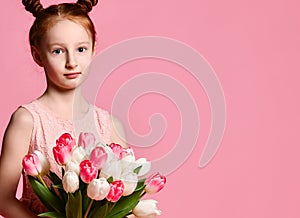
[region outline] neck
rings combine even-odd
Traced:
[[[56,111],[56,113],[61,114],[62,117],[70,116],[69,119],[76,117],[78,118],[82,116],[87,112],[89,104],[88,103],[84,98],[81,91],[81,87],[77,87],[76,89],[66,90],[60,90],[52,88],[48,86],[46,90],[43,95],[38,99],[43,102],[44,102],[44,104],[48,106],[52,111]]]

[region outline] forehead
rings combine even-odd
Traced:
[[[63,20],[57,21],[57,23],[52,26],[45,34],[43,38],[42,43],[67,43],[86,42],[92,42],[91,36],[90,35],[88,31],[81,25],[80,24],[70,20],[65,19]]]

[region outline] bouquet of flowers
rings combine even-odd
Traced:
[[[158,173],[146,178],[141,177],[149,172],[151,164],[144,157],[136,160],[132,148],[126,149],[117,144],[113,143],[109,145],[95,145],[95,136],[90,133],[81,133],[77,144],[75,139],[69,133],[64,133],[56,141],[56,145],[53,149],[53,154],[56,162],[61,168],[61,177],[50,170],[50,164],[46,157],[38,150],[26,155],[23,159],[23,167],[33,189],[48,211],[38,215],[42,217],[69,218],[113,218],[134,217],[143,218],[156,217],[162,213],[156,207],[157,202],[154,200],[140,200],[146,194],[153,194],[159,191],[165,186],[166,178]]]

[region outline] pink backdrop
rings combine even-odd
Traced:
[[[173,217],[238,218],[280,218],[284,217],[295,218],[300,217],[300,178],[299,174],[300,158],[299,138],[300,104],[298,100],[300,72],[298,63],[300,46],[299,40],[300,30],[299,2],[295,0],[237,1],[239,0],[219,1],[188,0],[184,1],[158,0],[147,1],[133,0],[128,1],[102,0],[92,13],[98,33],[98,52],[120,41],[139,36],[162,36],[182,41],[200,52],[213,68],[223,88],[227,109],[227,123],[221,147],[212,161],[205,168],[198,168],[199,159],[208,136],[211,120],[208,99],[201,87],[189,76],[177,78],[187,86],[196,101],[201,121],[201,129],[196,147],[185,163],[168,176],[168,183],[165,189],[153,197],[159,201],[159,207],[163,212],[162,217],[169,218]],[[20,104],[25,103],[39,96],[45,87],[43,72],[33,63],[27,41],[28,30],[33,20],[30,14],[25,12],[19,0],[1,3],[1,56],[2,78],[0,82],[1,111],[0,116],[0,129],[2,137],[11,114]],[[138,156],[145,156],[151,160],[157,159],[170,150],[178,131],[172,123],[178,120],[178,113],[167,99],[148,95],[131,109],[136,112],[140,110],[140,120],[147,119],[151,111],[164,113],[169,127],[167,131],[168,137],[164,142],[151,148],[137,149]],[[131,76],[146,72],[163,72],[167,74],[174,72],[187,72],[172,63],[156,60],[141,60],[126,64],[115,71],[111,78],[111,85],[105,86],[107,93],[111,93]],[[109,109],[111,100],[109,94],[98,101],[99,106]],[[147,123],[141,122],[137,128],[147,131]],[[56,1],[44,0],[45,5]],[[146,103],[148,110],[141,110]]]

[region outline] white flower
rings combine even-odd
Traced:
[[[50,169],[50,164],[48,160],[40,151],[36,150],[33,152],[37,155],[40,162],[41,167],[42,169],[40,173],[42,177],[43,176],[49,173]]]
[[[86,152],[84,148],[80,146],[79,146],[75,148],[74,149],[72,153],[72,161],[77,163],[80,164],[83,160],[87,159],[86,156]]]
[[[71,171],[67,171],[64,176],[62,182],[64,190],[68,193],[74,193],[77,189],[78,191],[79,185],[79,178],[77,174],[75,172]]]
[[[124,190],[122,195],[125,196],[127,196],[133,193],[137,186],[138,180],[138,178],[137,174],[133,173],[134,172],[130,172],[124,175],[123,173],[122,178],[123,179],[121,179],[124,185]]]
[[[72,171],[76,173],[78,176],[80,172],[80,168],[79,163],[71,161],[70,161],[66,164],[66,168],[65,171]]]
[[[131,155],[128,155],[124,156],[121,160],[122,170],[124,171],[133,170],[131,169],[135,167],[133,166],[132,165],[134,164],[135,160],[134,156]]]
[[[107,178],[111,177],[111,176],[115,179],[113,180],[120,179],[122,171],[121,162],[119,160],[115,159],[114,159],[109,162],[106,163],[103,167],[101,171],[100,176]]]
[[[147,200],[141,200],[133,210],[133,214],[139,218],[154,218],[160,215],[161,215],[161,211],[157,209],[157,205],[156,207],[157,201],[150,199]]]
[[[104,178],[98,178],[100,179],[95,179],[90,182],[87,189],[87,194],[91,199],[98,200],[103,200],[108,194],[110,190],[110,186],[106,179]]]
[[[136,159],[135,163],[138,167],[141,166],[141,168],[138,174],[138,176],[142,176],[146,174],[150,171],[151,166],[151,162],[147,161],[146,158],[141,158],[137,160]]]

